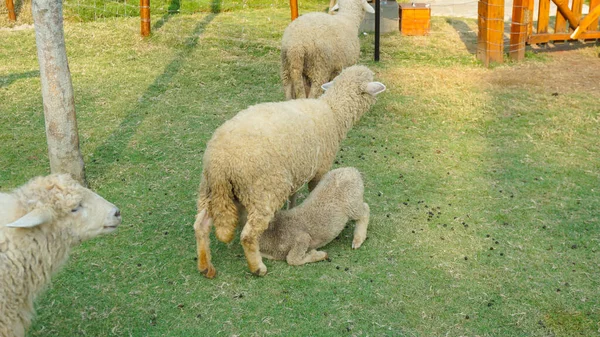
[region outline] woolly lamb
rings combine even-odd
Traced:
[[[358,36],[358,30],[366,12],[374,13],[374,9],[364,0],[339,0],[337,5],[333,9],[339,8],[338,14],[334,15],[319,12],[309,13],[301,16],[289,24],[283,33],[281,52],[281,75],[287,100],[303,98],[317,98],[321,93],[321,85],[331,80],[341,72],[343,68],[351,66],[358,62],[360,54],[360,44]]]
[[[194,226],[198,252],[198,269],[210,279],[217,273],[210,261],[209,233],[214,218],[217,239],[227,243],[233,239],[239,216],[238,207],[247,211],[247,221],[241,233],[241,240],[250,271],[257,275],[266,275],[267,269],[261,259],[258,239],[273,217],[287,199],[307,182],[311,191],[324,174],[328,172],[340,145],[349,130],[376,101],[375,96],[385,90],[385,85],[372,81],[374,73],[364,66],[354,66],[344,70],[332,83],[327,83],[328,90],[318,99],[307,99],[255,105],[241,112],[218,128],[208,143],[203,160],[203,170],[197,205],[198,212]]]
[[[114,231],[121,221],[119,209],[98,195],[83,187],[67,174],[35,178],[10,194],[0,193],[0,336],[24,336],[34,312],[33,307],[34,298],[49,282],[51,277],[67,259],[71,247],[98,235]]]
[[[369,218],[369,205],[363,201],[364,187],[362,179],[358,170],[354,168],[339,168],[326,174],[304,202],[299,206],[291,210],[277,212],[274,218],[269,224],[269,228],[263,232],[259,240],[261,255],[267,258],[279,260],[286,260],[289,265],[299,265],[323,260],[327,258],[327,253],[315,249],[325,246],[339,235],[349,220],[356,220],[352,248],[356,249],[360,247],[365,240]]]

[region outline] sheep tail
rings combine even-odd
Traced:
[[[225,176],[221,170],[212,170],[207,180],[209,183],[210,198],[208,200],[208,205],[209,213],[214,222],[215,232],[218,239],[223,242],[228,243],[233,239],[238,222],[238,211],[234,201],[233,187],[230,180]]]
[[[289,71],[289,75],[292,87],[291,92],[294,99],[306,98],[306,92],[305,83],[303,75],[304,71],[304,53],[304,49],[301,47],[292,48],[288,49],[286,53],[287,59],[287,64]]]

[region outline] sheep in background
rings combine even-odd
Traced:
[[[327,90],[319,99],[308,99],[255,105],[239,113],[217,129],[208,143],[203,160],[203,170],[197,205],[198,211],[194,225],[198,252],[198,269],[209,278],[214,278],[216,271],[210,261],[209,234],[214,219],[217,239],[227,243],[233,239],[238,221],[238,206],[247,211],[247,221],[241,233],[241,240],[250,271],[261,276],[268,271],[261,258],[258,239],[287,198],[308,182],[310,191],[315,187],[323,175],[329,171],[341,143],[350,129],[376,101],[375,96],[385,90],[385,85],[373,81],[373,72],[364,66],[354,66],[344,70],[332,83],[326,84]]]
[[[289,265],[302,265],[306,263],[321,261],[327,258],[327,253],[315,249],[325,246],[339,235],[349,220],[356,220],[352,248],[356,249],[360,247],[365,240],[369,218],[369,205],[363,201],[364,187],[360,172],[354,168],[340,168],[328,172],[301,205],[291,210],[277,212],[267,228],[262,234],[259,241],[261,255],[267,258],[279,260],[286,260]]]
[[[343,68],[351,66],[358,62],[360,54],[360,42],[358,36],[359,27],[364,17],[365,12],[374,13],[374,9],[364,0],[339,0],[332,10],[339,8],[338,14],[334,15],[319,12],[315,12],[302,15],[288,25],[283,34],[281,52],[281,73],[286,99],[317,98],[321,93],[321,85],[330,81],[341,72]]]
[[[98,235],[114,231],[121,221],[119,209],[98,195],[83,187],[67,174],[35,178],[10,194],[0,193],[0,336],[24,336],[34,314],[33,303],[35,297],[50,281],[52,275],[66,262],[71,247]]]

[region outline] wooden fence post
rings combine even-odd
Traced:
[[[509,55],[512,60],[517,61],[523,60],[525,55],[526,42],[528,35],[528,30],[531,20],[532,13],[530,9],[530,0],[514,0],[511,27],[510,38]]]
[[[487,66],[492,62],[503,63],[503,44],[504,22],[504,0],[479,0],[478,5],[478,26],[479,30],[478,35],[477,58]]]
[[[149,36],[151,32],[150,9],[150,0],[140,0],[140,7],[141,29],[141,36],[145,37]]]
[[[16,17],[15,13],[13,0],[6,0],[6,4],[8,12],[8,17],[10,21],[16,21]]]
[[[80,151],[73,90],[68,63],[64,38],[62,7],[62,1],[52,0],[32,0],[32,13],[34,24],[38,59],[40,67],[40,75],[50,167],[52,173],[69,173],[80,182],[85,185],[84,163]]]
[[[600,30],[599,25],[599,19],[595,19],[590,25],[590,30],[595,31]],[[590,13],[595,7],[600,6],[600,0],[591,0],[590,3],[589,7]]]
[[[291,14],[291,19],[292,21],[296,19],[298,16],[298,4],[297,0],[290,0]]]

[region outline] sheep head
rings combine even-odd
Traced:
[[[368,94],[374,97],[386,90],[386,86],[379,82],[373,82],[373,72],[365,66],[357,66],[359,65],[349,67],[343,70],[341,74],[336,77],[333,81],[323,84],[322,89],[326,91],[334,87],[344,88],[345,92],[351,91],[356,94]]]
[[[15,228],[41,228],[45,226],[54,230],[64,231],[74,238],[74,242],[80,242],[94,237],[98,235],[114,231],[121,221],[120,211],[117,207],[92,191],[82,186],[67,174],[60,174],[34,178],[28,183],[15,191],[15,195],[20,201],[21,213],[26,213],[15,221],[3,226]]]
[[[349,3],[360,3],[360,5],[364,10],[365,12],[370,13],[375,13],[375,11],[372,6],[368,4],[367,0],[340,0],[343,2],[342,7],[345,8],[350,8]],[[340,9],[339,2],[338,0],[335,5],[330,9],[330,13]]]

